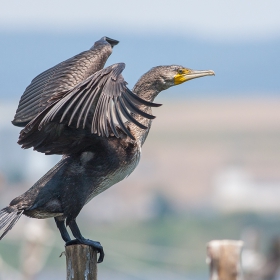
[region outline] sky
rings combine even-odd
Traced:
[[[179,0],[175,1],[165,0],[143,0],[139,1],[123,0],[108,0],[104,1],[88,0],[20,0],[2,1],[0,13],[0,31],[33,31],[64,32],[84,32],[95,29],[114,30],[120,33],[155,33],[179,35],[183,36],[192,35],[209,40],[225,40],[230,41],[271,39],[280,35],[280,0],[274,0],[202,0]]]
[[[126,63],[124,77],[131,89],[142,74],[152,67],[159,65],[178,64],[195,69],[213,69],[217,76],[193,81],[183,86],[172,88],[178,97],[185,96],[185,91],[202,93],[202,97],[209,94],[226,94],[232,96],[238,93],[269,95],[280,95],[279,65],[280,61],[279,51],[280,47],[280,0],[198,0],[194,1],[184,0],[143,0],[139,1],[115,0],[98,1],[94,0],[12,0],[6,1],[0,0],[0,99],[18,99],[33,78],[43,71],[72,56],[90,48],[96,40],[105,35],[120,41],[108,61],[107,65],[120,62]],[[198,96],[193,93],[187,96]]]

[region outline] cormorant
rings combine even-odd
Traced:
[[[99,242],[86,239],[82,236],[76,222],[76,218],[84,205],[97,195],[126,177],[135,169],[140,159],[141,148],[145,141],[151,127],[153,117],[151,107],[157,107],[161,105],[152,102],[161,91],[195,78],[206,76],[215,74],[212,70],[204,71],[197,71],[178,65],[160,66],[152,68],[139,79],[132,91],[127,88],[127,84],[121,74],[125,67],[124,63],[115,64],[103,69],[105,63],[118,41],[103,36],[89,51],[83,52],[55,66],[35,77],[25,91],[20,100],[19,105],[12,123],[18,126],[25,126],[21,131],[18,143],[24,148],[32,147],[37,151],[47,154],[59,154],[63,155],[61,160],[27,191],[11,201],[10,205],[0,211],[0,229],[6,228],[0,238],[1,240],[18,220],[22,214],[31,217],[40,219],[54,217],[57,226],[66,245],[75,244],[86,244],[94,247],[100,253],[98,262],[102,262],[104,257],[103,248]],[[67,231],[66,226],[70,228],[75,239],[72,241]]]

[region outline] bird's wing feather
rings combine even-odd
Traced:
[[[132,117],[129,110],[146,118],[153,119],[153,116],[144,112],[137,107],[138,104],[155,107],[160,105],[149,102],[142,99],[130,91],[127,87],[121,73],[125,67],[124,63],[115,64],[97,72],[71,90],[51,108],[45,115],[38,127],[39,131],[46,123],[52,122],[67,123],[68,126],[75,126],[76,128],[89,129],[91,133],[97,134],[98,136],[109,137],[109,131],[113,132],[114,136],[119,137],[116,131],[116,124],[114,124],[114,118],[123,132],[133,139],[134,138],[125,125],[123,120],[124,118],[145,130],[147,128]]]
[[[24,148],[28,148],[32,147],[36,150],[48,154],[64,154],[73,153],[73,149],[79,149],[79,144],[88,145],[91,140],[92,144],[96,140],[98,136],[105,137],[113,136],[117,138],[125,134],[134,140],[133,136],[125,124],[124,119],[135,124],[142,129],[146,129],[146,126],[134,119],[131,113],[137,114],[149,119],[153,119],[155,117],[142,111],[138,106],[141,105],[157,107],[161,104],[152,103],[142,99],[129,90],[121,74],[125,66],[122,62],[108,67],[99,71],[92,75],[72,89],[65,93],[64,96],[56,100],[46,108],[27,124],[25,128],[21,131],[18,143]]]
[[[25,126],[30,121],[39,113],[52,103],[58,98],[59,98],[81,81],[90,75],[87,75],[95,60],[95,56],[93,51],[89,50],[81,53],[69,59],[64,61],[36,76],[31,82],[24,92],[20,100],[14,119],[12,123],[17,126]]]

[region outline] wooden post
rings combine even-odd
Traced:
[[[207,248],[208,262],[210,266],[210,280],[242,280],[241,262],[240,257],[243,244],[243,241],[227,240],[213,240],[207,244]]]
[[[86,245],[79,244],[75,245],[65,246],[66,263],[67,275],[67,280],[97,280],[97,252],[91,247]]]

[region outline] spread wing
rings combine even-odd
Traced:
[[[133,117],[131,113],[138,114],[145,118],[152,119],[155,117],[139,109],[140,105],[152,107],[159,107],[161,104],[152,103],[142,99],[129,90],[121,74],[126,65],[122,63],[118,63],[108,67],[97,72],[69,91],[66,94],[44,110],[21,131],[19,141],[23,148],[28,148],[33,146],[35,150],[42,152],[50,152],[43,149],[52,141],[61,146],[60,138],[64,145],[73,145],[67,142],[63,136],[64,132],[73,135],[67,139],[79,138],[82,135],[94,134],[98,136],[105,137],[113,136],[120,137],[120,132],[125,134],[134,140],[133,136],[125,124],[124,119],[135,124],[139,127],[143,129],[147,128]]]
[[[31,83],[24,92],[20,100],[19,105],[14,118],[12,122],[15,126],[19,126],[23,127],[37,115],[53,102],[53,99],[58,95],[64,95],[69,90],[95,72],[102,69],[108,57],[111,53],[111,50],[101,50],[104,52],[109,52],[102,56],[96,56],[96,51],[92,49],[81,53],[67,60],[62,62],[38,75],[33,79]],[[103,60],[105,61],[98,61]]]

